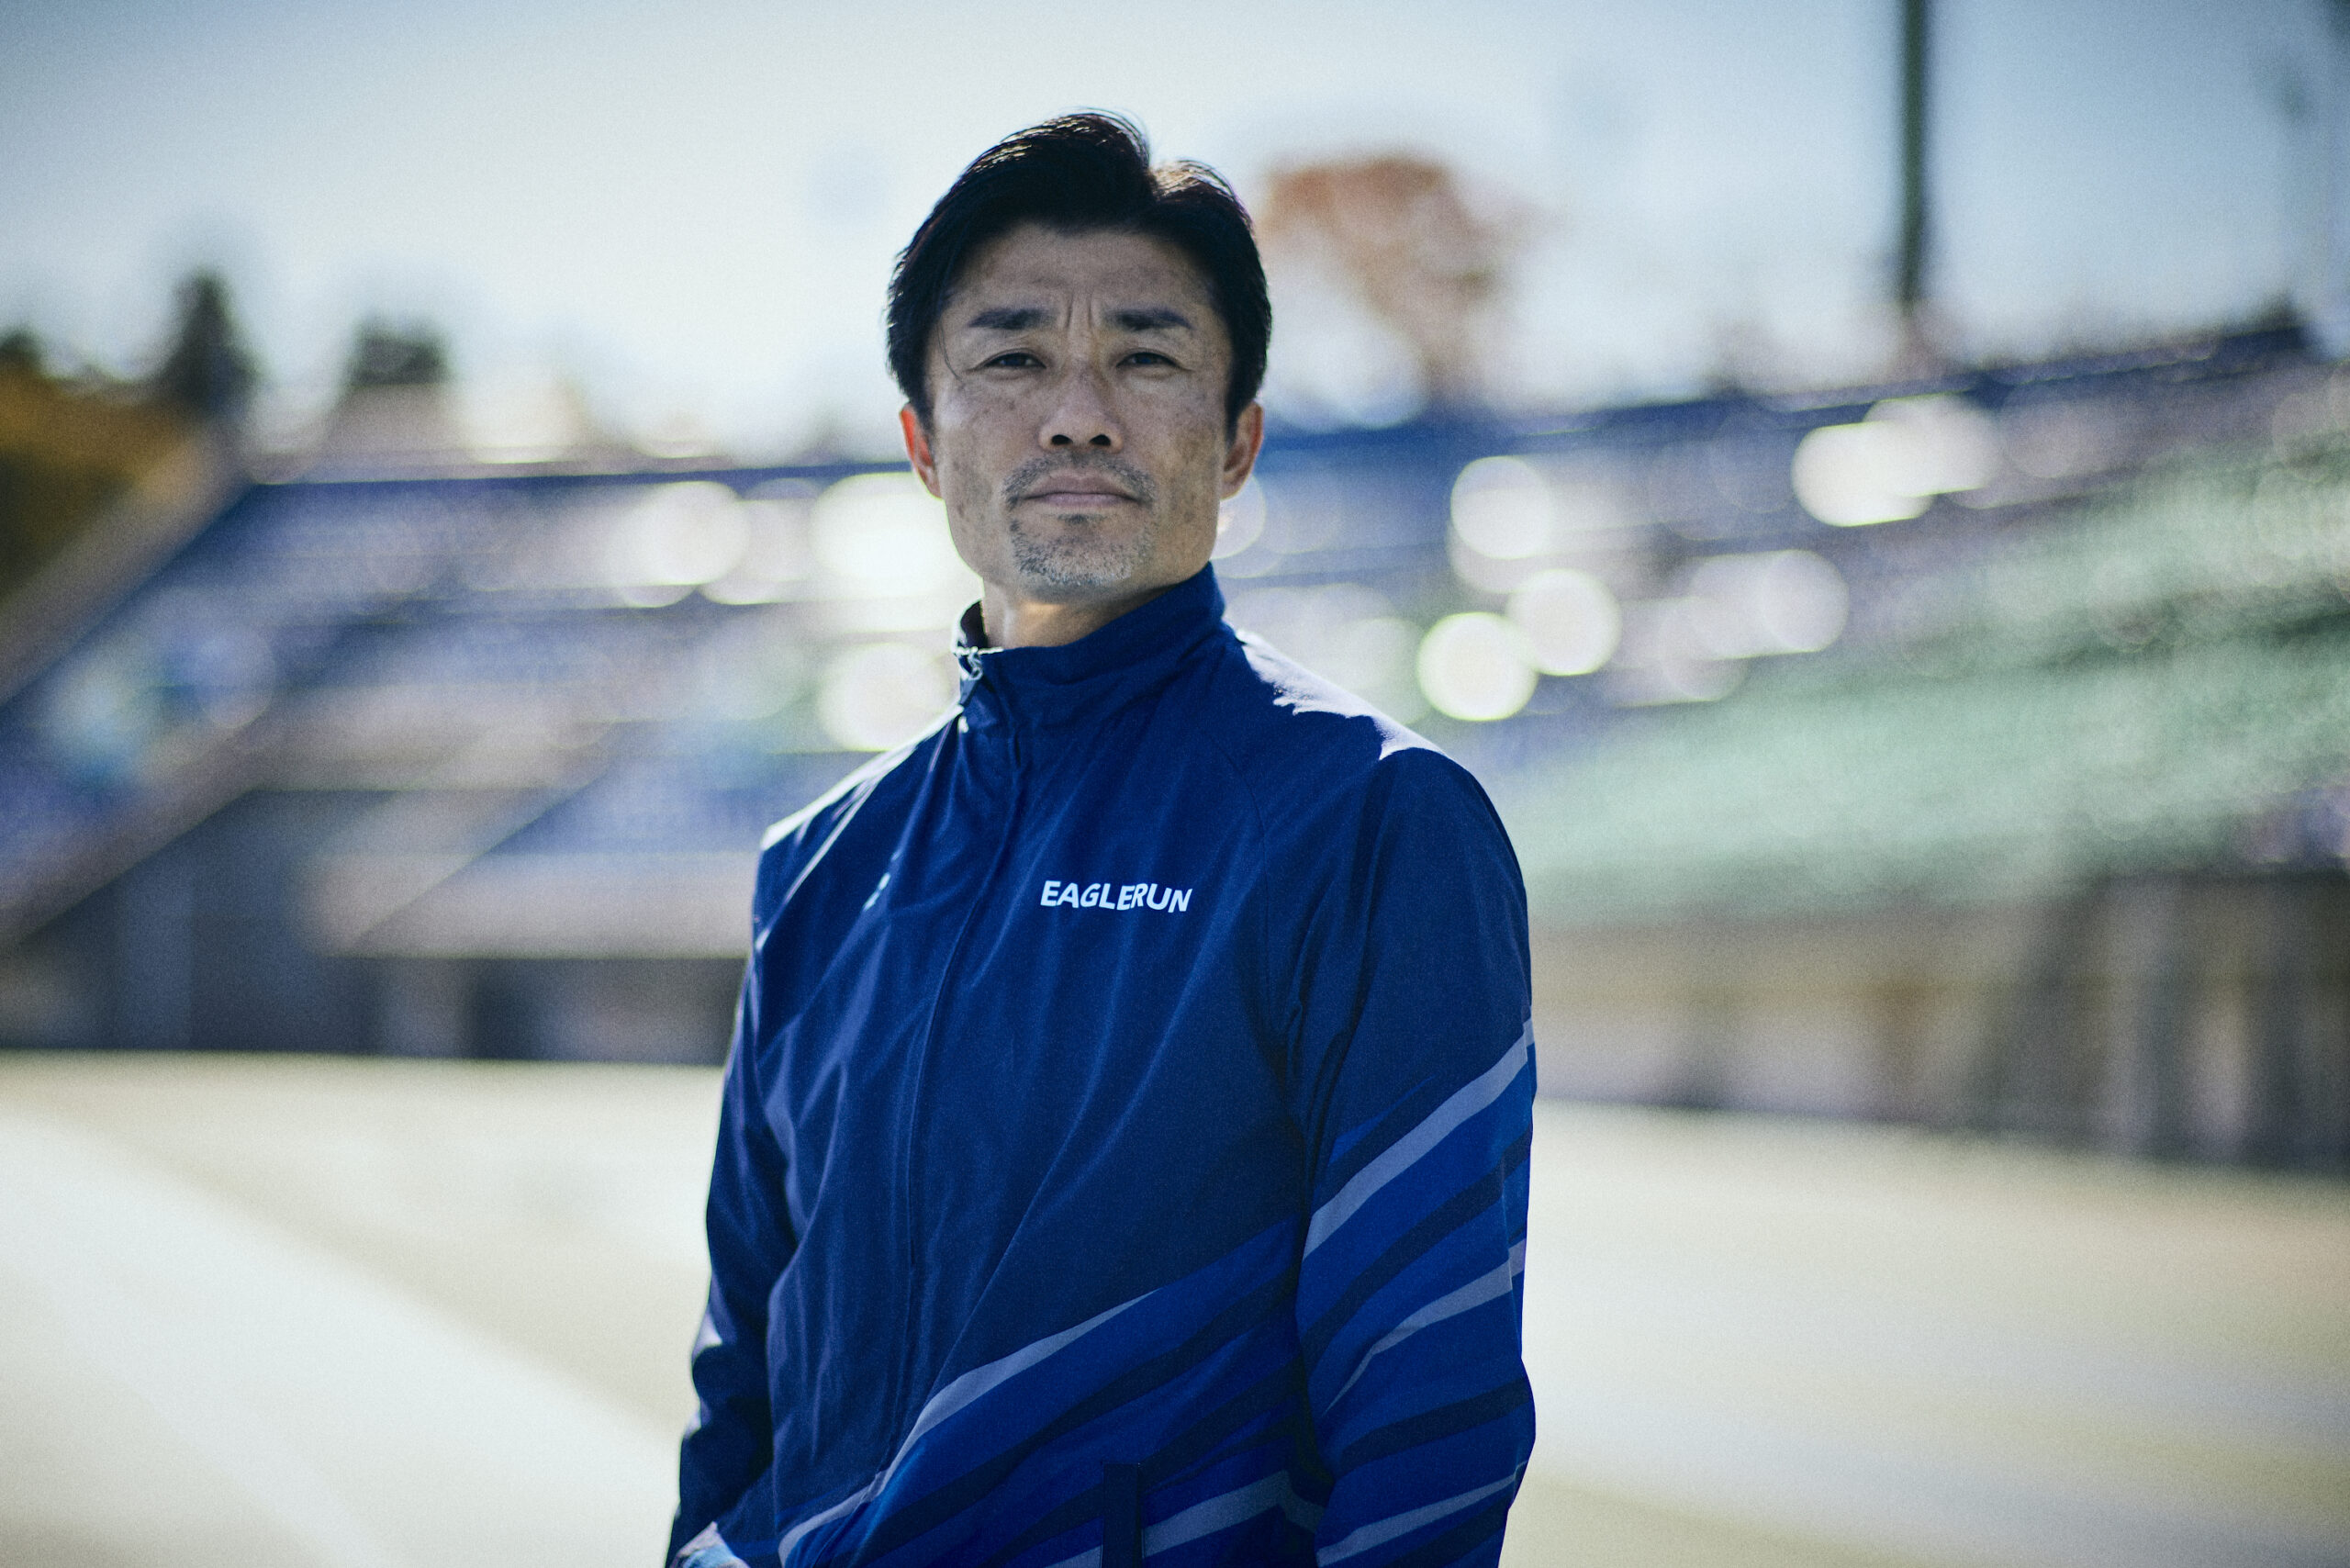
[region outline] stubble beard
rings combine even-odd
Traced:
[[[1024,588],[1046,599],[1119,588],[1134,581],[1147,567],[1153,549],[1158,487],[1147,473],[1116,457],[1073,454],[1064,457],[1040,458],[1023,465],[1007,478],[1003,487],[1011,562]],[[1049,533],[1035,530],[1013,503],[1034,484],[1053,473],[1065,473],[1073,468],[1105,473],[1125,487],[1146,515],[1140,527],[1112,531],[1103,521],[1067,513],[1054,519]]]

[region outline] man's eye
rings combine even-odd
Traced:
[[[1022,368],[1040,368],[1042,362],[1036,356],[1024,351],[1010,351],[992,357],[985,362],[985,367]]]
[[[1136,351],[1125,357],[1125,364],[1148,366],[1172,366],[1176,363],[1166,355],[1151,351]]]

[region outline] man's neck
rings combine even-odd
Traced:
[[[990,646],[1003,648],[1063,645],[1077,641],[1168,591],[1172,585],[1157,586],[1114,599],[1072,602],[1046,601],[1020,597],[990,584],[983,584],[981,601],[982,622]]]

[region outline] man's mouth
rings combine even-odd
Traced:
[[[1024,502],[1037,502],[1051,508],[1078,510],[1135,499],[1129,492],[1107,481],[1091,478],[1069,476],[1047,479],[1023,493],[1018,499]]]

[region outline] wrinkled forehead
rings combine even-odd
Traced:
[[[1058,319],[1072,304],[1141,318],[1166,318],[1223,342],[1226,334],[1204,273],[1178,245],[1156,236],[1123,229],[1058,229],[1024,221],[975,249],[958,270],[946,298],[938,328],[945,333],[970,329],[980,317],[1002,319],[1006,311],[1041,310]]]

